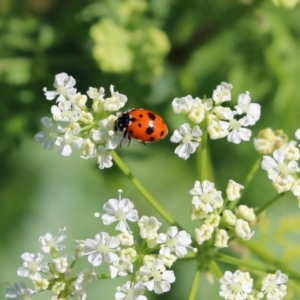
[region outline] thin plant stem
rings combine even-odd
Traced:
[[[182,229],[182,225],[181,227],[172,216],[159,204],[156,200],[145,188],[131,172],[129,169],[117,154],[114,150],[111,153],[114,161],[116,164],[120,169],[128,178],[136,188],[145,198],[160,215],[171,225],[175,225],[181,229]]]
[[[243,185],[246,189],[248,187],[250,183],[253,179],[255,174],[259,168],[261,161],[261,155],[256,161],[247,175]],[[229,209],[232,210],[237,204],[240,201],[241,197],[235,201],[232,201],[229,205]],[[243,192],[242,190],[241,193]]]
[[[215,256],[216,260],[230,264],[235,265],[239,267],[241,266],[248,267],[252,270],[259,271],[267,274],[268,273],[275,273],[277,269],[265,267],[260,265],[255,262],[254,262],[249,259],[241,259],[229,256],[224,254],[219,253]],[[283,271],[288,274],[289,274],[289,278],[297,280],[300,280],[300,276],[294,271],[287,268],[286,267],[286,263],[285,265],[280,267],[281,271]],[[245,243],[245,246],[247,246],[247,243]]]
[[[207,130],[203,130],[203,132],[201,142],[200,162],[200,177],[199,175],[200,181],[202,181],[208,179],[207,176],[208,161],[207,144]]]
[[[221,278],[223,275],[221,270],[215,260],[210,260],[210,263],[209,261],[208,266],[210,270],[214,275],[217,278]]]
[[[259,168],[261,163],[261,157],[260,155],[252,167],[247,176],[245,180],[243,185],[244,185],[245,188],[248,187],[248,186],[253,179],[253,178],[255,174]]]
[[[244,259],[237,258],[223,254],[219,253],[215,255],[216,260],[224,262],[230,264],[238,266],[245,266],[249,267],[254,270],[268,273],[269,272],[274,270],[270,269],[269,269],[259,265],[258,264],[253,262],[249,259],[246,260]]]
[[[197,268],[194,274],[194,276],[192,284],[189,295],[188,300],[192,300],[196,299],[196,296],[199,285],[201,274],[201,272],[199,268]]]
[[[264,211],[269,207],[276,202],[286,194],[284,193],[280,193],[282,194],[278,194],[267,202],[260,207],[255,210],[255,213],[257,216]]]

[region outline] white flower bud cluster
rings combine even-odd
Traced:
[[[196,181],[194,187],[190,192],[192,196],[192,204],[191,219],[194,220],[198,219],[202,220],[202,224],[194,230],[197,243],[200,245],[206,241],[212,239],[214,240],[214,246],[220,248],[228,247],[228,240],[235,235],[239,236],[244,240],[249,240],[255,232],[251,230],[249,222],[256,220],[253,208],[250,208],[245,205],[241,205],[237,207],[235,215],[231,210],[227,209],[221,194],[221,191],[216,190],[213,183],[206,180],[201,183],[200,181]],[[244,187],[230,179],[226,190],[227,200],[231,202],[240,198],[240,192]]]
[[[286,284],[288,280],[288,276],[282,273],[278,270],[275,274],[268,274],[262,281],[262,286],[260,291],[253,289],[253,280],[248,272],[242,272],[238,270],[233,273],[230,271],[226,271],[223,277],[221,277],[219,281],[220,285],[220,290],[219,295],[225,299],[239,299],[258,300],[264,298],[266,295],[266,299],[275,300],[282,300],[287,293],[287,288]]]
[[[299,206],[300,208],[300,180],[298,179],[298,175],[300,171],[299,165],[300,153],[299,146],[295,140],[288,141],[284,138],[281,139],[279,143],[275,143],[281,147],[274,147],[274,136],[273,132],[267,129],[260,135],[264,134],[264,139],[259,138],[259,144],[267,144],[263,141],[268,141],[272,140],[273,146],[268,150],[273,151],[272,156],[264,155],[261,165],[262,169],[266,171],[268,175],[268,177],[272,182],[273,186],[278,193],[282,193],[290,191],[297,197]],[[298,129],[295,134],[296,139],[300,140],[300,129]],[[262,148],[258,146],[259,151],[262,153]],[[284,132],[279,135],[285,137]]]
[[[189,122],[179,126],[179,130],[175,130],[171,138],[171,142],[180,143],[175,150],[175,153],[181,158],[186,160],[189,156],[195,152],[201,141],[202,131],[199,126],[201,123],[207,126],[208,133],[211,139],[220,139],[226,137],[228,141],[233,143],[238,144],[242,141],[249,141],[252,134],[252,131],[246,127],[254,125],[259,120],[261,113],[261,108],[259,104],[251,103],[251,98],[249,92],[238,95],[238,103],[233,110],[229,107],[221,106],[226,102],[231,101],[231,93],[232,85],[222,81],[213,92],[212,98],[199,99],[198,97],[194,98],[190,95],[180,98],[175,98],[172,102],[173,111],[177,114],[182,114],[187,115],[188,119],[197,126],[191,128]]]
[[[55,100],[55,104],[51,108],[52,118],[44,117],[40,120],[45,128],[45,131],[37,133],[35,137],[36,142],[44,143],[44,150],[52,150],[56,145],[58,148],[58,154],[65,156],[71,155],[73,149],[79,149],[81,153],[81,158],[87,159],[97,157],[99,169],[110,168],[113,164],[110,150],[117,148],[123,138],[121,135],[115,134],[114,129],[114,124],[117,118],[113,113],[118,111],[123,108],[127,100],[126,96],[114,91],[114,86],[110,86],[111,97],[105,98],[103,86],[98,89],[90,87],[86,94],[77,93],[75,86],[76,82],[74,78],[65,73],[60,73],[55,76],[54,86],[57,90],[49,91],[44,87],[44,93],[47,100]],[[88,97],[93,101],[91,107],[87,106]]]

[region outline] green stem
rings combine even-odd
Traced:
[[[192,300],[196,299],[197,289],[198,289],[201,275],[201,272],[199,268],[197,268],[195,272],[193,280],[192,285],[188,299],[188,300]]]
[[[210,260],[210,263],[209,261],[208,266],[211,272],[213,273],[215,277],[219,279],[220,278],[223,276],[222,272],[215,260]]]
[[[250,182],[252,181],[255,174],[259,168],[261,163],[261,155],[256,161],[249,172],[245,180],[243,185],[245,189],[249,186]],[[237,204],[240,201],[241,197],[240,198],[236,200],[231,202],[229,205],[229,209],[232,210]],[[242,193],[244,191],[241,191],[241,195]]]
[[[230,264],[238,266],[244,266],[248,267],[253,270],[261,271],[266,273],[271,272],[274,270],[267,268],[266,268],[259,265],[253,262],[248,259],[247,260],[243,259],[241,259],[229,256],[224,254],[219,253],[215,256],[216,260],[224,262]]]
[[[284,193],[280,193],[282,194],[278,194],[267,202],[260,207],[255,210],[255,212],[256,216],[257,216],[264,211],[270,206],[276,202],[286,194]]]
[[[182,225],[181,227],[170,214],[157,202],[155,198],[151,195],[131,172],[121,159],[114,150],[111,153],[114,161],[120,169],[128,178],[137,189],[153,207],[170,225],[175,225],[181,229],[182,229]]]
[[[252,167],[247,176],[245,180],[243,185],[244,185],[245,188],[248,187],[248,186],[253,179],[253,178],[255,174],[259,168],[261,163],[261,157],[260,155]]]
[[[246,241],[240,240],[239,243],[247,247],[251,252],[251,253],[259,259],[266,264],[274,266],[272,270],[273,273],[275,273],[274,270],[280,270],[288,275],[290,279],[294,279],[295,280],[300,281],[300,273],[289,268],[292,266],[281,259],[283,258],[279,258],[275,256],[270,252],[268,248],[264,247],[261,243],[257,245],[257,242],[251,241]]]
[[[200,181],[202,181],[208,179],[207,176],[208,160],[207,162],[208,157],[207,144],[207,131],[206,128],[203,132],[201,142],[200,162],[200,177],[199,175]]]

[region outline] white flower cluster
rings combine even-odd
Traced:
[[[274,187],[278,193],[290,191],[298,198],[298,203],[300,207],[300,180],[298,177],[300,170],[299,165],[300,153],[299,146],[296,141],[291,140],[291,141],[282,140],[279,144],[280,146],[275,148],[272,156],[264,155],[262,161],[261,166],[263,170],[267,171],[268,177],[271,180]],[[265,139],[259,138],[259,145],[266,144],[272,139],[272,135],[270,132],[270,137],[265,136]],[[296,139],[300,140],[300,128],[295,132]],[[259,146],[257,149],[261,149]]]
[[[204,123],[207,128],[208,133],[211,139],[218,139],[226,137],[228,141],[233,143],[238,144],[242,141],[249,141],[252,134],[252,131],[246,127],[254,125],[259,120],[261,113],[261,109],[260,104],[252,103],[249,92],[238,95],[238,104],[233,108],[222,106],[223,103],[231,100],[231,93],[232,85],[224,82],[222,82],[213,92],[212,98],[207,99],[193,98],[189,95],[181,98],[175,98],[172,102],[173,111],[177,114],[184,114],[188,116],[189,120],[196,124]],[[198,124],[191,128],[189,124],[185,123],[175,130],[171,138],[171,142],[181,144],[175,149],[175,153],[181,158],[186,159],[195,152],[201,141],[202,131]]]
[[[288,280],[288,276],[282,273],[278,270],[275,274],[268,274],[262,281],[262,286],[261,291],[257,291],[253,289],[253,280],[248,272],[242,272],[238,270],[233,273],[229,271],[226,271],[223,277],[218,281],[221,285],[219,295],[225,299],[232,299],[257,300],[262,299],[265,295],[268,300],[282,300],[287,293],[287,287],[285,284]]]
[[[122,108],[127,101],[127,97],[114,91],[114,85],[110,87],[111,96],[106,98],[102,87],[98,89],[90,87],[86,95],[77,92],[75,88],[76,82],[74,78],[65,73],[56,74],[54,83],[55,91],[48,91],[45,87],[43,90],[47,100],[56,100],[54,105],[51,108],[52,118],[44,117],[40,120],[45,128],[45,132],[40,132],[35,135],[35,142],[44,143],[44,149],[48,150],[52,150],[56,144],[58,148],[58,154],[65,156],[69,156],[73,149],[80,149],[81,153],[81,157],[87,159],[97,157],[100,170],[101,169],[112,167],[112,157],[109,151],[116,148],[120,143],[122,137],[114,132],[114,123],[117,117],[111,113],[116,112]],[[94,101],[90,109],[86,104],[88,97]]]
[[[214,239],[214,247],[222,248],[227,247],[229,238],[236,235],[240,237],[244,240],[249,240],[255,232],[251,230],[249,222],[255,221],[256,217],[253,208],[250,208],[245,205],[241,205],[236,208],[235,215],[231,210],[226,209],[225,202],[222,197],[221,192],[216,190],[213,183],[205,179],[202,183],[200,181],[196,181],[193,189],[189,192],[192,196],[192,203],[191,218],[192,220],[201,219],[203,222],[195,231],[196,240],[199,245],[203,244],[206,240]],[[230,179],[226,190],[227,200],[231,202],[240,198],[240,192],[244,187]]]
[[[22,265],[17,272],[20,277],[30,279],[34,286],[34,290],[27,288],[23,282],[19,282],[6,290],[6,300],[23,299],[30,300],[33,295],[46,290],[51,290],[54,294],[51,300],[66,298],[70,296],[80,300],[86,300],[85,288],[88,284],[102,278],[108,278],[122,277],[132,274],[131,281],[127,281],[124,285],[118,287],[115,296],[116,300],[127,299],[146,300],[144,293],[146,289],[160,295],[170,290],[172,284],[175,280],[174,271],[169,269],[177,259],[185,256],[189,249],[196,252],[191,246],[192,240],[190,234],[183,230],[179,230],[176,226],[169,227],[166,232],[158,232],[162,224],[153,216],[146,216],[138,217],[138,213],[130,199],[120,197],[123,191],[119,190],[119,199],[111,199],[103,205],[104,214],[95,213],[95,217],[101,217],[104,225],[110,225],[117,222],[115,229],[120,232],[115,236],[111,236],[106,232],[99,232],[95,237],[76,241],[75,253],[71,256],[66,255],[58,256],[57,252],[64,248],[60,243],[66,239],[65,228],[61,228],[57,236],[48,233],[40,237],[41,248],[43,252],[52,256],[49,261],[44,261],[44,255],[37,253],[25,253],[21,255]],[[76,276],[74,266],[77,260],[86,256],[92,267],[84,269]],[[136,222],[140,230],[140,235],[136,241],[130,229],[128,222]],[[107,263],[110,275],[96,274],[96,267]]]

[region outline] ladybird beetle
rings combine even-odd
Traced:
[[[168,134],[168,129],[165,123],[161,117],[155,113],[145,109],[140,108],[129,110],[121,114],[115,122],[114,127],[114,131],[117,132],[118,130],[124,132],[123,136],[124,138],[128,137],[129,144],[132,138],[136,139],[143,143],[154,142],[158,141],[164,138]]]

